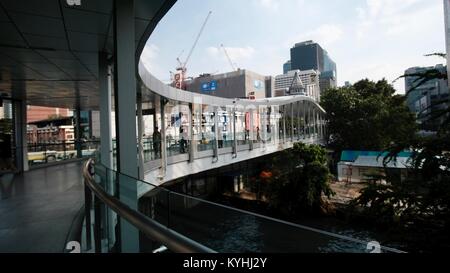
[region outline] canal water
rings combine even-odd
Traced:
[[[306,218],[298,221],[294,224],[262,216],[239,209],[239,205],[232,208],[228,206],[215,204],[224,200],[224,195],[254,192],[259,188],[254,183],[252,177],[262,162],[249,162],[188,177],[175,181],[166,187],[181,194],[175,194],[161,190],[153,191],[141,198],[139,207],[142,212],[186,236],[219,252],[230,253],[363,253],[371,252],[367,248],[369,242],[377,241],[383,246],[402,249],[401,245],[390,242],[388,236],[379,230],[356,226],[334,217],[327,217],[323,216]],[[144,238],[144,243],[149,251],[159,246]],[[247,194],[245,198],[251,199],[252,195]],[[247,204],[253,201],[246,200]]]

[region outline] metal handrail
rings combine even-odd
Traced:
[[[94,160],[90,159],[84,164],[83,173],[85,184],[94,194],[99,199],[107,206],[114,211],[123,219],[127,221],[148,237],[167,247],[171,251],[179,253],[215,253],[215,251],[192,240],[166,227],[154,220],[147,217],[143,214],[129,207],[113,196],[110,195],[103,190],[94,180],[89,170]],[[97,223],[100,220],[95,219]]]

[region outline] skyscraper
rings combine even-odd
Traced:
[[[320,77],[321,83],[320,87],[322,92],[328,88],[337,86],[337,72],[336,63],[332,60],[327,51],[324,50],[319,44],[312,41],[304,41],[306,42],[297,43],[291,50],[291,70],[315,70],[320,72]]]
[[[285,64],[284,62],[283,69],[283,74],[286,74],[293,69],[291,67],[291,62],[289,59]]]
[[[436,131],[443,121],[442,117],[440,120],[435,119],[433,120],[429,120],[431,111],[437,111],[441,110],[446,106],[440,103],[442,101],[449,98],[448,80],[438,79],[431,80],[417,87],[417,76],[407,76],[405,79],[405,88],[407,95],[407,104],[410,109],[410,111],[416,114],[418,122],[422,125],[422,129],[432,131]],[[416,75],[425,73],[426,71],[435,70],[445,73],[446,69],[445,65],[437,65],[433,67],[412,67],[405,71],[405,75]]]
[[[447,68],[449,68],[450,66],[450,0],[443,0],[444,2],[444,8],[445,28],[446,44],[447,60]],[[447,69],[448,77],[449,80],[450,78],[450,69]],[[449,82],[449,88],[450,86],[450,80]]]

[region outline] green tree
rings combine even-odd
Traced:
[[[385,80],[374,82],[366,79],[360,81],[349,87],[344,87],[327,90],[321,98],[321,104],[327,112],[328,126],[328,145],[335,150],[338,156],[342,150],[348,149],[355,150],[384,150],[393,143],[408,140],[413,138],[416,131],[416,127],[414,115],[409,111],[405,103],[405,96],[395,95],[395,89]]]
[[[331,196],[333,193],[329,185],[331,176],[327,164],[326,150],[321,147],[316,145],[308,145],[301,143],[296,143],[292,149],[284,151],[275,157],[270,168],[272,174],[265,195],[269,202],[269,207],[276,210],[289,217],[298,217],[305,214],[314,213],[320,210],[324,204],[322,199],[322,195]]]
[[[437,110],[431,110],[428,115],[428,119],[438,119],[443,120],[436,135],[422,136],[418,135],[393,143],[389,149],[390,154],[384,159],[386,163],[391,160],[395,160],[398,153],[406,148],[414,151],[410,173],[406,180],[399,181],[391,177],[384,178],[389,182],[385,185],[374,183],[369,184],[367,188],[363,190],[361,196],[352,203],[352,207],[363,208],[363,213],[377,223],[382,223],[390,227],[394,227],[404,235],[404,239],[421,251],[448,251],[450,247],[450,192],[450,116],[449,99],[437,102],[444,106]],[[447,74],[436,70],[410,75],[404,75],[399,78],[411,76],[417,77],[415,81],[416,85],[410,92],[428,82],[437,79],[447,79]],[[432,54],[435,55],[446,56],[442,54]]]

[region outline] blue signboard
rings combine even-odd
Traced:
[[[254,88],[260,90],[265,88],[264,85],[264,83],[262,81],[258,80],[254,80]]]
[[[210,91],[210,84],[208,81],[207,83],[203,83],[201,84],[201,88],[203,92],[207,92]]]
[[[217,81],[212,81],[210,82],[206,82],[201,84],[201,88],[202,92],[207,92],[216,91],[217,89]]]
[[[210,91],[216,91],[217,89],[217,81],[211,81],[210,84]]]

